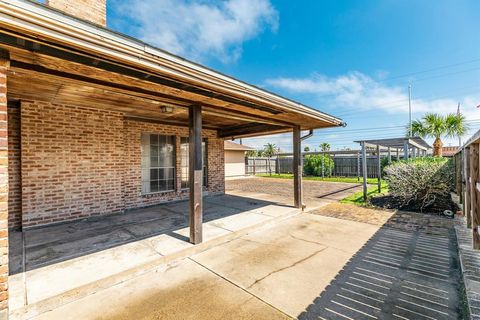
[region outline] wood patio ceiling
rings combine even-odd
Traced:
[[[201,88],[197,91],[152,82],[147,74],[144,79],[100,68],[101,61],[88,58],[89,64],[85,63],[85,57],[76,62],[59,58],[32,47],[24,48],[19,45],[9,45],[2,41],[0,47],[10,52],[11,65],[8,76],[8,100],[36,100],[59,104],[82,106],[122,112],[128,117],[142,119],[175,125],[188,125],[188,114],[187,107],[193,104],[203,105],[204,128],[217,129],[219,136],[224,138],[253,136],[265,134],[291,131],[294,126],[300,126],[304,130],[331,126],[331,124],[299,113],[286,111],[274,106],[259,105],[249,101],[214,93],[208,95]],[[174,107],[172,113],[161,113],[161,107],[165,105]]]

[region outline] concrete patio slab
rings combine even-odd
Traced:
[[[185,259],[176,263],[163,266],[147,274],[89,296],[77,302],[66,305],[36,317],[37,320],[49,320],[60,319],[64,320],[91,319],[111,320],[116,319],[213,319],[287,319],[288,317],[280,311],[257,299],[253,298],[250,294],[210,272],[189,259]]]
[[[329,283],[355,252],[377,231],[379,227],[361,223],[307,214],[304,214],[279,222],[274,228],[270,228],[267,232],[261,231],[254,232],[191,257],[191,258],[214,272],[245,289],[265,301],[275,306],[294,318],[308,307],[308,306]]]
[[[250,230],[269,223],[276,219],[282,219],[298,213],[298,209],[265,201],[232,195],[205,197],[204,229],[204,243],[194,246],[188,242],[189,231],[188,224],[188,202],[185,201],[132,211],[128,213],[65,223],[27,230],[23,234],[13,232],[11,238],[14,247],[21,248],[24,236],[24,255],[22,250],[12,251],[12,274],[9,280],[11,294],[10,309],[13,318],[23,319],[86,295],[143,273],[156,266],[200,252],[210,247],[242,235]],[[234,203],[236,208],[225,206],[224,203]]]
[[[188,243],[188,201],[174,202],[115,215],[92,218],[11,233],[10,269],[9,288],[11,296],[9,304],[12,319],[27,319],[90,295],[142,275],[159,266],[203,252],[211,248],[245,236],[240,242],[261,245],[256,238],[262,238],[260,233],[252,239],[247,235],[258,229],[276,225],[283,220],[298,215],[299,211],[291,206],[291,195],[272,194],[273,189],[265,189],[266,193],[252,192],[246,190],[230,191],[228,195],[204,197],[204,242],[196,247]],[[284,224],[282,231],[262,240],[268,246],[288,230],[288,239],[273,247],[283,246],[278,263],[267,267],[254,266],[260,270],[253,272],[256,280],[276,269],[313,255],[312,262],[325,263],[319,251],[330,252],[329,239],[325,237],[324,244],[309,243],[302,239],[296,239],[296,229]],[[329,266],[334,273],[348,258],[350,252],[332,247],[339,259],[321,268],[326,277],[331,277]],[[258,262],[266,257],[265,248],[245,247],[240,246],[224,256],[234,259],[235,252],[246,256],[251,250],[258,251]],[[299,230],[305,229],[306,238],[318,236],[310,224],[330,226],[326,221],[316,222],[320,217],[312,217],[310,221],[304,221]],[[268,284],[268,280],[261,280],[252,287],[261,294],[264,283]],[[333,190],[343,190],[345,186],[332,186]],[[330,201],[321,200],[315,203],[321,206]],[[292,315],[295,307],[285,307]],[[351,244],[347,243],[346,247],[356,250]],[[267,297],[273,302],[278,296]],[[248,308],[250,302],[246,302],[244,308]],[[314,285],[313,291],[320,289]],[[336,229],[332,232],[343,232]],[[309,206],[311,210],[317,207]]]
[[[136,277],[66,304],[32,318],[32,320],[83,319],[274,319],[285,319],[294,318],[303,312],[327,286],[353,255],[379,227],[351,221],[306,214],[292,216],[248,233],[242,236],[192,255],[188,258],[158,267]],[[339,245],[333,246],[329,236],[323,244],[321,235],[333,232]],[[350,241],[356,241],[354,247]]]

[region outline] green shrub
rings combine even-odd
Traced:
[[[320,154],[322,155],[307,155],[304,160],[304,171],[305,175],[310,176],[322,176],[322,167],[323,169],[323,176],[328,177],[332,175],[334,167],[334,162],[332,158],[328,155]],[[323,161],[323,166],[322,164]]]
[[[436,157],[419,158],[399,161],[385,167],[385,179],[389,186],[389,190],[391,194],[402,202],[402,206],[408,206],[417,208],[421,210],[436,204],[434,202],[442,202],[449,198],[450,191],[452,190],[454,181],[452,161],[448,159]]]

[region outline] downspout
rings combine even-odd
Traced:
[[[308,134],[305,135],[300,137],[300,142],[305,140],[313,136],[313,129],[310,129]],[[302,150],[300,150],[300,162],[302,170],[301,176],[302,175],[303,177],[303,161]],[[305,209],[307,204],[303,203],[303,196],[301,197],[302,201],[301,205],[302,213]]]
[[[313,129],[310,129],[308,134],[300,138],[301,141],[305,140],[313,136]]]

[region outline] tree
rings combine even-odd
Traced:
[[[305,147],[304,148],[304,152],[309,152],[310,150],[311,149],[307,146]]]
[[[268,164],[270,176],[272,174],[271,165],[271,158],[279,153],[279,149],[276,145],[271,143],[267,143],[264,147],[262,154],[266,157],[268,158]]]
[[[420,119],[414,120],[412,123],[412,135],[423,137],[423,138],[430,137],[435,139],[433,146],[433,155],[442,157],[442,150],[443,146],[442,137],[455,137],[464,135],[468,129],[468,126],[466,122],[466,118],[461,114],[449,114],[445,116],[434,113],[427,113]],[[409,130],[409,125],[407,129]]]
[[[246,154],[247,157],[256,157],[257,155],[257,150],[248,150]]]
[[[320,146],[321,151],[329,151],[330,149],[330,144],[325,142],[323,143],[321,143]]]

